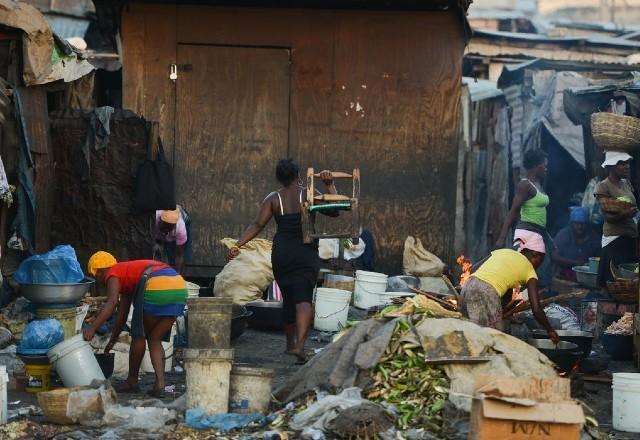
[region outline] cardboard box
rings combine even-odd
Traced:
[[[469,440],[579,440],[582,428],[585,421],[583,410],[579,403],[570,399],[570,381],[562,378],[543,379],[532,377],[515,378],[479,377],[475,385],[476,393],[472,406]]]

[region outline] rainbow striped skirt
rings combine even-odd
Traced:
[[[187,285],[184,279],[172,267],[164,267],[151,272],[148,276],[144,292],[144,314],[156,316],[184,316],[185,301],[188,295]]]

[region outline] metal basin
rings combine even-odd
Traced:
[[[89,291],[91,285],[95,283],[95,280],[91,278],[85,278],[81,283],[69,284],[20,284],[20,294],[33,303],[40,304],[71,304],[78,303],[83,296]]]
[[[569,330],[557,330],[556,332],[562,341],[569,342],[577,345],[579,351],[581,351],[583,357],[588,357],[591,353],[593,341],[593,335],[589,332]],[[534,330],[532,333],[533,337],[537,339],[548,339],[547,331],[542,330]]]
[[[387,291],[392,292],[400,292],[415,293],[409,287],[420,288],[420,279],[416,277],[412,276],[401,275],[399,276],[393,276],[388,278],[387,283]]]
[[[578,283],[586,287],[594,288],[598,287],[597,282],[597,272],[592,272],[588,266],[579,266],[571,268],[576,274]]]
[[[284,324],[282,302],[274,301],[255,301],[246,304],[245,306],[248,311],[252,312],[252,315],[248,317],[248,324],[250,328],[269,330],[281,330]]]
[[[557,365],[558,369],[562,372],[568,372],[573,369],[582,355],[582,353],[579,349],[577,344],[564,341],[560,341],[557,345],[548,339],[529,339],[528,343],[535,347]]]

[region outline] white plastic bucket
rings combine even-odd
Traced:
[[[364,309],[380,305],[380,299],[378,295],[385,292],[387,287],[387,282],[388,276],[385,274],[358,270],[356,273],[356,278],[354,294],[354,305],[359,308]]]
[[[8,405],[7,396],[7,385],[9,380],[5,364],[0,367],[0,425],[3,425],[7,423],[7,403]]]
[[[321,331],[327,331],[334,332],[338,331],[346,325],[348,315],[351,296],[351,292],[344,290],[329,288],[318,288],[315,297],[315,306],[314,329]]]
[[[105,381],[105,378],[99,365],[95,357],[92,347],[83,338],[83,334],[74,336],[60,343],[51,348],[47,353],[50,362],[55,365],[56,371],[61,378],[66,387],[89,386],[93,380]]]
[[[188,295],[189,298],[195,298],[199,297],[200,287],[200,286],[194,283],[190,282],[186,282],[187,285]]]
[[[172,368],[173,355],[174,347],[174,337],[177,333],[177,327],[175,322],[171,331],[170,338],[170,342],[161,341],[164,351],[165,361],[165,365],[164,370],[166,373],[171,372]],[[148,344],[147,344],[144,356],[141,365],[141,373],[154,373],[153,364],[152,366],[150,355]]]
[[[633,433],[640,433],[640,373],[614,373],[612,383],[613,396],[612,401],[613,408],[612,413],[612,422],[614,430]]]
[[[187,348],[184,353],[186,376],[186,400],[187,408],[203,408],[207,415],[223,414],[228,412],[229,407],[230,375],[232,367],[233,355],[233,349],[195,349]]]
[[[231,371],[230,380],[230,402],[229,406],[231,412],[247,414],[254,413],[258,413],[267,414],[271,400],[272,382],[274,374],[273,369],[234,365]]]

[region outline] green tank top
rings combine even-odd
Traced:
[[[536,194],[522,205],[520,212],[520,218],[522,222],[531,223],[546,228],[547,220],[547,211],[546,209],[549,204],[549,197],[535,186],[532,182],[530,182],[536,190]]]

